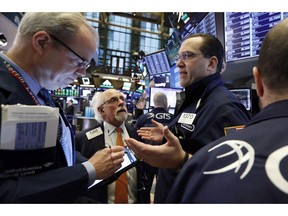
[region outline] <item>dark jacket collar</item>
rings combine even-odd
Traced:
[[[252,118],[251,120],[247,125],[247,126],[255,124],[261,121],[270,119],[277,118],[288,117],[288,99],[283,100],[279,101],[278,101],[271,104],[267,106]]]

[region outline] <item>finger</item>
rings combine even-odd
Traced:
[[[123,163],[124,159],[125,158],[117,158],[119,159],[115,159],[113,160],[114,166],[114,167],[116,170],[120,168],[122,163]]]
[[[124,151],[124,147],[122,146],[112,146],[111,149],[114,154],[114,152],[117,153],[115,152],[120,152]]]
[[[157,121],[153,119],[152,118],[151,123],[157,127],[157,126],[161,124],[162,123],[157,122]]]
[[[124,150],[122,151],[114,152],[111,154],[114,161],[115,160],[120,159],[121,158],[122,160],[125,154]]]
[[[127,138],[129,139],[125,139],[125,141],[129,148],[131,148],[134,153],[139,152],[138,148],[139,150],[139,145],[138,145],[136,140],[132,138]]]
[[[145,127],[144,129],[143,127],[139,129],[138,128],[137,133],[144,133],[151,130],[150,129],[150,128]]]
[[[168,141],[172,141],[176,139],[179,139],[169,130],[168,126],[165,126],[163,129],[163,134],[166,140]]]

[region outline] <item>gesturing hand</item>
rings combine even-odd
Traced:
[[[138,130],[137,131],[138,135],[144,140],[152,141],[152,142],[161,144],[163,139],[163,130],[164,126],[156,121],[152,119],[151,121],[152,123],[155,127],[142,127]]]
[[[106,179],[115,173],[115,171],[121,167],[121,164],[124,160],[124,147],[118,146],[114,146],[110,148],[105,148],[101,150],[96,152],[88,161],[93,165],[96,170],[96,179]]]

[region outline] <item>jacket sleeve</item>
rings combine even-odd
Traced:
[[[38,174],[34,175],[27,176],[15,178],[4,178],[3,172],[0,173],[0,202],[5,203],[73,203],[76,199],[87,191],[88,185],[88,174],[85,168],[82,164],[76,164],[75,166],[56,169]]]

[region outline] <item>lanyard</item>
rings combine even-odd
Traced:
[[[6,66],[10,74],[14,77],[21,83],[24,88],[29,94],[32,98],[34,100],[35,104],[40,105],[40,103],[29,87],[19,72],[16,71],[8,62],[4,61],[4,63]]]

